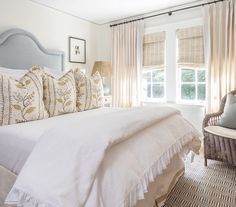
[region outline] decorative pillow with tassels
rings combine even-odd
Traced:
[[[93,76],[89,77],[87,76],[78,69],[75,69],[74,74],[75,72],[75,77],[77,93],[77,111],[83,111],[98,108],[103,107],[104,103],[104,97],[102,79],[98,71]]]
[[[60,78],[58,79],[47,73],[45,73],[43,77],[44,99],[45,106],[50,116],[51,117],[68,113],[71,113],[76,112],[76,90],[74,74],[73,70],[70,70]]]
[[[8,75],[0,74],[0,125],[7,125],[36,120],[45,119],[43,118],[48,118],[48,114],[45,108],[43,100],[43,84],[42,80],[43,72],[40,67],[34,66],[18,81]]]

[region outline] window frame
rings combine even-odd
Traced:
[[[147,100],[143,99],[142,92],[142,87],[141,89],[141,104],[149,103],[152,102],[156,104],[161,103],[167,103],[174,104],[199,106],[203,107],[203,104],[196,103],[186,103],[180,102],[179,97],[178,82],[179,84],[178,68],[177,59],[178,51],[177,53],[178,47],[177,48],[178,41],[176,33],[177,29],[186,28],[196,26],[203,26],[203,20],[200,15],[193,17],[192,14],[188,17],[190,18],[185,18],[185,20],[181,19],[166,21],[166,19],[161,20],[161,22],[155,23],[156,22],[151,23],[147,23],[145,27],[144,34],[154,33],[159,32],[165,31],[166,35],[165,46],[165,84],[165,100]],[[206,79],[206,98],[207,96],[207,76]],[[208,75],[207,66],[206,69],[206,76]],[[206,103],[207,105],[207,100]],[[141,85],[142,86],[142,82]]]
[[[176,84],[177,92],[177,103],[181,104],[194,105],[199,105],[204,106],[206,105],[207,95],[207,91],[205,91],[205,100],[198,100],[198,86],[202,84],[206,85],[205,86],[205,89],[207,89],[207,71],[206,67],[200,67],[202,68],[197,67],[179,66],[177,68],[177,80]],[[182,85],[184,85],[185,84],[193,84],[195,87],[195,99],[193,100],[188,100],[182,99]],[[189,70],[194,70],[195,77],[195,81],[191,82],[183,82],[182,79],[182,70]],[[205,71],[205,82],[199,82],[198,79],[198,71]]]
[[[141,77],[141,98],[142,102],[165,102],[166,100],[166,72],[165,68],[167,68],[164,66],[159,68],[157,67],[151,67],[147,69],[148,68],[142,68]],[[151,98],[145,97],[147,98],[144,98],[143,91],[143,84],[144,84],[142,80],[144,79],[142,77],[144,73],[151,73],[151,81],[146,83],[148,84],[147,85],[151,84]],[[153,98],[153,94],[152,87],[154,84],[158,84],[163,85],[164,90],[163,92],[164,94],[163,98]],[[164,73],[163,74],[164,78],[163,76],[163,82],[153,82],[152,78],[153,80],[152,74],[154,71],[158,71],[159,70],[163,70]]]

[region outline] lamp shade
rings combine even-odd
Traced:
[[[110,77],[112,73],[112,68],[110,62],[102,61],[96,61],[94,64],[92,72],[92,76],[97,71],[100,73],[101,77]]]

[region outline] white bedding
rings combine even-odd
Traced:
[[[62,127],[69,122],[72,122],[76,120],[80,120],[84,118],[91,118],[99,114],[104,114],[115,111],[119,111],[121,109],[107,108],[102,108],[93,110],[90,111],[86,111],[82,113],[76,113],[68,114],[47,119],[23,123],[13,125],[1,126],[0,129],[0,165],[1,165],[16,174],[20,174],[19,173],[32,150],[34,146],[39,139],[46,131],[51,129],[55,127]]]
[[[122,129],[122,137],[110,137],[111,144],[118,143],[107,151],[103,162],[87,162],[93,165],[91,169],[95,170],[95,178],[91,178],[94,172],[86,171],[81,173],[87,175],[83,178],[95,180],[90,193],[87,191],[89,186],[90,180],[86,181],[82,180],[82,187],[75,184],[72,179],[80,177],[79,173],[74,171],[73,167],[81,167],[80,163],[67,161],[68,165],[58,166],[62,171],[59,176],[53,168],[46,174],[40,174],[45,170],[50,169],[47,165],[51,165],[52,159],[48,164],[44,157],[50,154],[37,155],[35,161],[35,153],[32,153],[23,172],[8,198],[8,203],[26,204],[30,200],[30,207],[35,206],[40,203],[44,206],[74,206],[79,207],[76,204],[85,202],[85,207],[114,207],[133,206],[139,198],[140,200],[146,191],[147,185],[163,170],[170,160],[173,155],[181,150],[184,144],[188,144],[187,149],[199,148],[198,134],[193,127],[180,116],[174,109],[169,115],[158,119],[156,117],[156,122],[152,122],[142,128],[139,122],[132,122],[130,126]],[[94,118],[101,117],[106,113],[112,114],[121,109],[113,109],[109,108],[90,111],[77,114],[72,114],[45,120],[0,128],[0,143],[6,143],[9,136],[12,141],[18,140],[13,138],[16,134],[22,140],[26,139],[31,144],[23,150],[18,151],[22,158],[15,156],[11,161],[11,167],[13,170],[16,165],[12,163],[17,163],[19,172],[24,162],[35,144],[42,134],[45,134],[56,126],[60,128],[71,123],[83,123],[79,121],[88,121]],[[46,185],[49,177],[50,182],[50,186],[46,186],[41,189],[33,188],[41,182],[36,179],[41,176]],[[69,175],[67,180],[61,186],[56,184],[57,188],[52,189],[54,181],[57,183],[65,174]],[[75,189],[81,192],[84,196],[76,196],[76,191],[67,191],[67,187]],[[5,167],[10,157],[3,159],[0,157],[0,164],[5,163]],[[85,159],[87,152],[76,152]],[[146,113],[147,116],[152,116],[152,121],[157,113]],[[59,134],[54,134],[62,141],[62,129]],[[64,160],[64,156],[59,155],[53,159]],[[103,130],[105,136],[112,132]],[[108,123],[108,129],[112,129],[112,123]],[[166,154],[168,146],[173,150]],[[93,146],[88,145],[90,150],[96,150]],[[73,137],[80,139],[77,132]],[[163,112],[163,108],[156,108],[156,110]],[[57,140],[46,137],[51,145],[50,140]],[[97,129],[92,124],[91,130]],[[61,145],[54,142],[59,149]],[[96,141],[97,137],[93,137],[92,141]],[[18,190],[24,185],[22,192]],[[73,155],[70,159],[77,159]],[[59,196],[62,191],[64,196]],[[2,134],[5,137],[2,142]],[[77,151],[71,151],[72,155]],[[40,153],[40,147],[33,152],[39,150]],[[125,142],[119,143],[122,139]],[[50,205],[45,205],[49,201]],[[50,178],[49,174],[54,175]],[[97,138],[102,139],[100,135]],[[31,177],[26,179],[27,175]],[[171,148],[172,144],[175,148]],[[105,152],[106,148],[102,148]],[[35,146],[40,146],[40,143]],[[72,148],[74,146],[69,144]],[[83,186],[85,189],[83,193]]]

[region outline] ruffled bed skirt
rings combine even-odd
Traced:
[[[148,207],[152,206],[159,207],[163,205],[169,193],[175,185],[182,174],[183,176],[184,170],[184,164],[183,160],[179,154],[177,154],[171,161],[166,170],[152,182],[150,184],[147,188],[147,193],[144,194],[143,199],[138,201],[135,207]],[[4,201],[8,193],[12,187],[14,182],[17,176],[6,169],[0,166],[0,207],[11,207],[8,205],[4,204]]]

